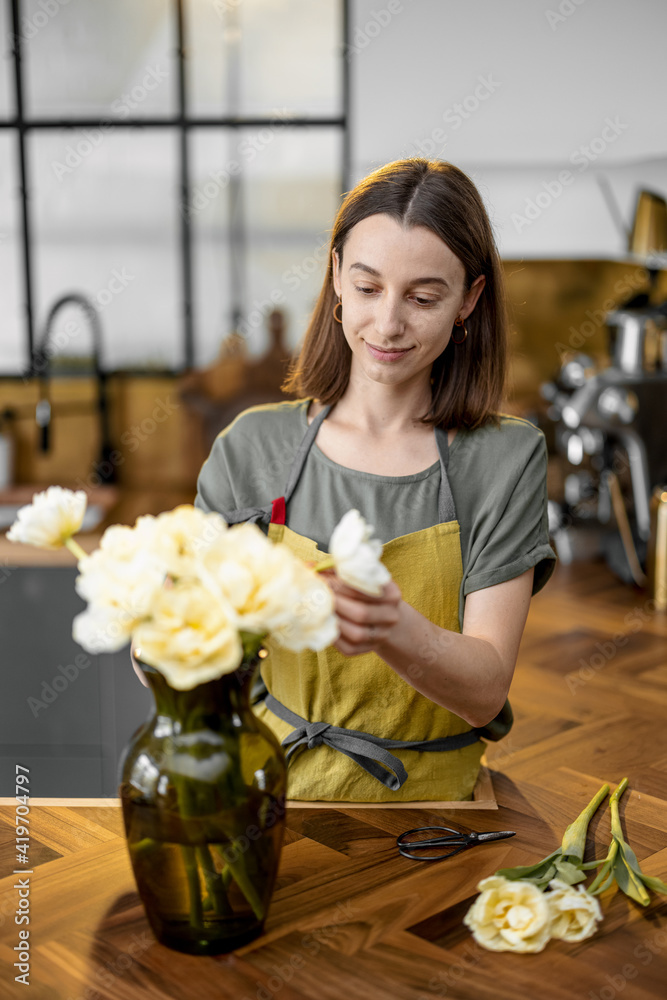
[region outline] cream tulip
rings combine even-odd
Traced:
[[[189,690],[198,685],[234,671],[242,662],[243,650],[233,609],[199,582],[190,580],[175,582],[173,587],[162,589],[153,602],[151,618],[134,629],[134,639],[141,652],[141,659],[161,672],[172,687],[178,690]]]
[[[542,951],[550,938],[550,925],[551,917],[544,893],[531,882],[518,880],[511,881],[499,876],[492,876],[479,882],[478,887],[482,892],[462,920],[470,929],[476,941],[488,950],[497,951],[512,951],[520,953],[533,953]]]
[[[34,495],[31,503],[20,508],[17,513],[17,517],[7,533],[8,541],[24,543],[51,550],[63,547],[80,528],[85,514],[87,499],[85,491],[74,491],[57,486],[51,486],[46,490]]]
[[[549,882],[550,891],[545,894],[551,917],[550,937],[572,942],[583,940],[593,935],[597,929],[597,922],[602,920],[602,913],[598,900],[587,892],[582,885],[574,887],[558,879],[554,879]]]

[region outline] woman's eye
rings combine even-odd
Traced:
[[[430,299],[419,297],[415,297],[415,301],[420,305],[426,306],[435,304],[438,301],[434,299]]]
[[[364,293],[371,293],[375,291],[375,289],[373,288],[367,287],[355,286],[358,291]]]

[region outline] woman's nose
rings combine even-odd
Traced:
[[[375,324],[376,330],[381,334],[385,336],[401,332],[404,326],[403,304],[400,297],[383,293],[376,302]]]

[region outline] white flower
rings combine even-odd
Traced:
[[[334,610],[334,599],[330,588],[284,544],[271,542],[256,524],[240,524],[230,528],[198,556],[199,574],[210,590],[233,607],[241,630],[261,635],[270,634],[280,644],[294,651],[325,648],[338,638],[339,630]]]
[[[80,529],[87,505],[87,494],[81,490],[75,492],[58,486],[51,486],[47,490],[34,495],[31,503],[19,509],[16,520],[7,533],[7,537],[10,541],[30,544],[47,549],[57,549],[62,547],[68,539]]]
[[[573,942],[583,940],[593,935],[597,929],[596,923],[602,920],[602,913],[598,900],[587,892],[583,886],[571,886],[559,879],[552,879],[549,883],[550,891],[545,894],[551,917],[551,937]]]
[[[106,606],[90,607],[76,616],[73,621],[72,636],[76,642],[90,653],[112,652],[122,648],[130,641],[133,628],[136,624],[136,620],[128,612],[116,607]]]
[[[465,916],[463,921],[470,929],[476,941],[485,948],[495,951],[511,951],[523,953],[541,952],[550,938],[550,911],[544,893],[531,882],[519,880],[511,881],[499,876],[493,876],[479,881],[478,888],[482,892]]]
[[[293,652],[299,652],[305,649],[317,651],[332,645],[340,634],[339,622],[334,610],[334,595],[328,585],[302,563],[298,559],[293,568],[292,583],[293,602],[290,608],[289,621],[271,631],[271,637],[281,646]]]
[[[167,564],[160,554],[157,534],[153,525],[148,521],[139,529],[118,525],[108,528],[102,537],[100,547],[79,564],[80,575],[75,579],[76,592],[89,603],[90,616],[79,621],[77,634],[83,638],[89,628],[97,628],[100,621],[123,623],[126,643],[136,624],[150,615],[156,596],[163,587],[166,578]],[[110,645],[108,649],[120,648],[121,645]],[[85,642],[77,639],[87,648]]]
[[[228,530],[228,524],[218,512],[206,513],[191,505],[183,504],[170,511],[161,513],[155,519],[148,516],[140,517],[136,524],[137,530],[144,528],[155,531],[159,544],[160,553],[166,564],[167,572],[174,578],[186,576],[196,576],[198,557],[216,543]]]
[[[336,571],[340,579],[356,589],[376,596],[380,595],[385,584],[391,580],[391,575],[386,567],[381,563],[382,543],[377,539],[372,539],[373,525],[368,525],[357,509],[351,509],[344,516],[333,531],[330,541],[330,553],[333,558]]]
[[[134,638],[141,651],[141,659],[163,673],[171,687],[180,690],[189,690],[200,684],[235,670],[242,662],[243,650],[233,609],[199,582],[191,580],[182,580],[160,591],[153,604],[151,619],[140,624],[134,631]]]

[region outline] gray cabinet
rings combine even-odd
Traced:
[[[128,647],[112,654],[91,655],[71,639],[72,618],[86,607],[74,590],[75,567],[6,567],[0,585],[0,796],[13,796],[15,764],[30,768],[30,795],[36,797],[101,797],[117,795],[119,758],[130,737],[151,713],[154,698],[133,673]]]

